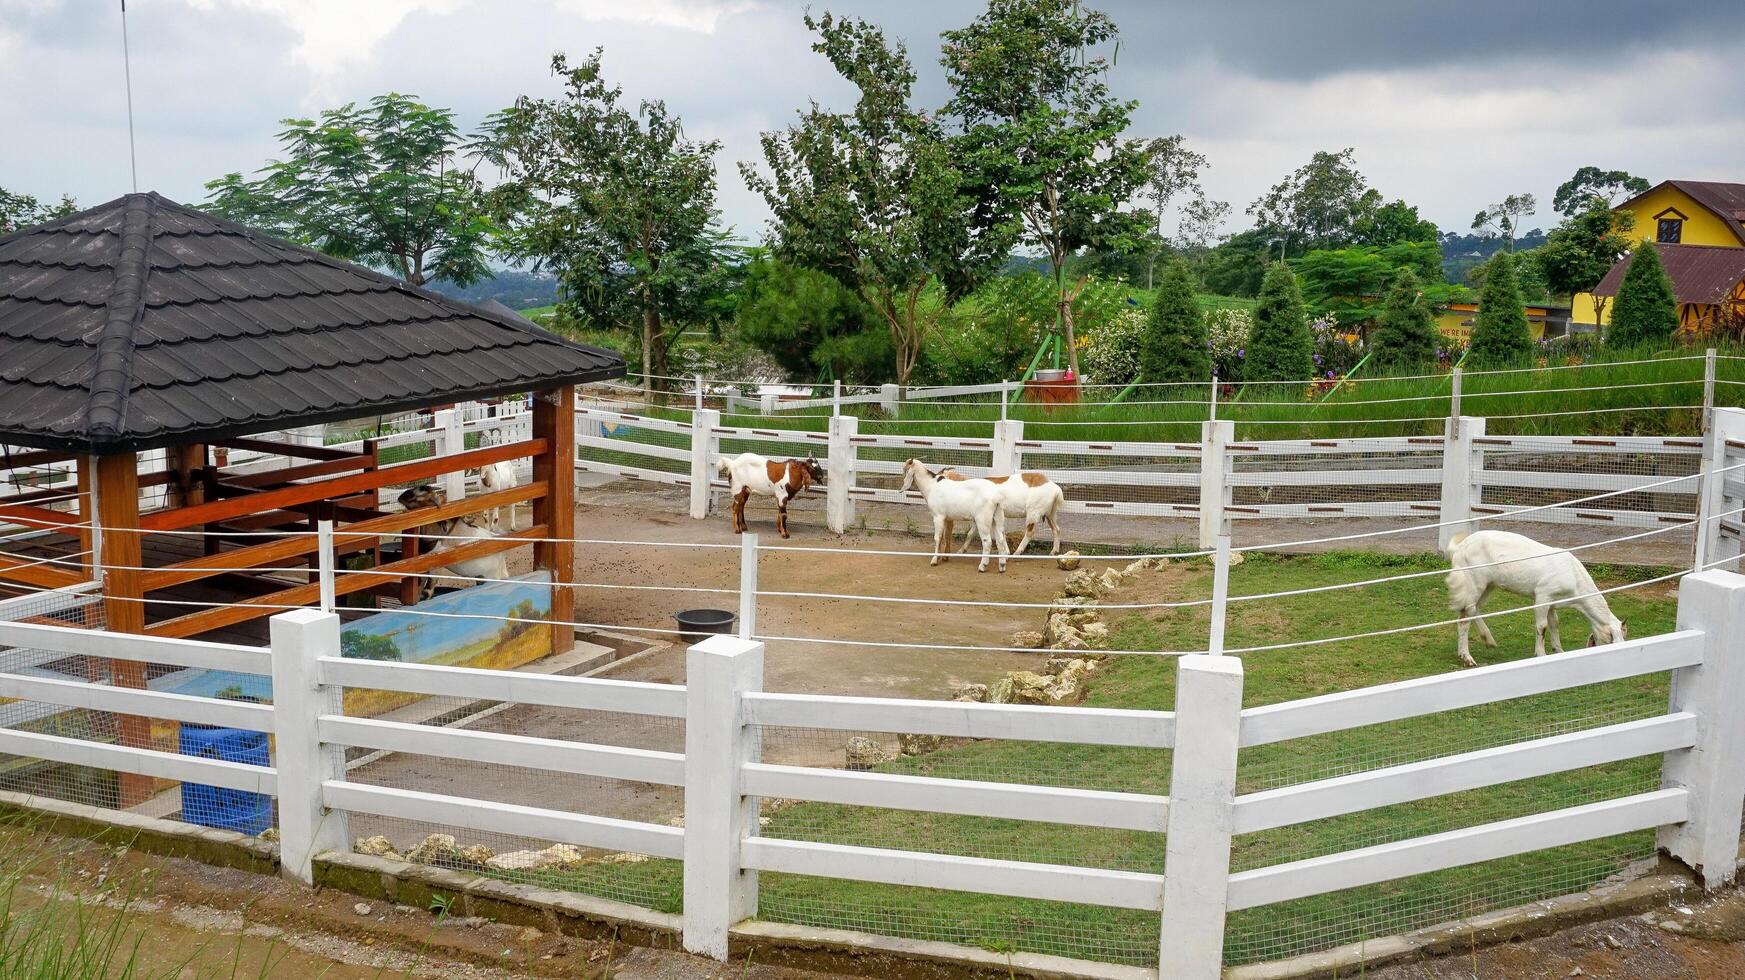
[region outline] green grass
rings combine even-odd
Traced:
[[[1227,960],[1246,963],[1376,937],[1584,888],[1653,853],[1652,833],[1638,833],[1233,914],[1226,934]],[[1145,913],[766,873],[759,888],[762,918],[1140,965],[1155,962],[1157,917]],[[1240,760],[1239,791],[1244,793],[1655,715],[1666,709],[1666,678],[1650,676],[1245,750]],[[1164,871],[1161,835],[802,802],[774,811],[762,833],[775,837],[1151,872]],[[1658,787],[1659,759],[1649,757],[1237,837],[1232,860],[1238,871],[1646,791]],[[990,741],[953,743],[934,753],[884,763],[881,771],[1166,795],[1171,753],[1151,750]],[[1262,705],[1455,670],[1453,628],[1431,630],[1246,656],[1245,705]],[[1232,604],[1227,636],[1231,648],[1365,632],[1446,618],[1440,577],[1432,576],[1349,591]],[[1253,556],[1232,571],[1232,594],[1254,594],[1446,567],[1437,556],[1374,556],[1363,552],[1295,557]],[[1170,710],[1174,702],[1176,660],[1165,657],[1117,657],[1094,677],[1086,705]],[[618,895],[642,895],[663,912],[679,909],[680,879],[675,861],[586,869],[586,878],[551,874],[540,883]],[[1194,608],[1115,617],[1112,648],[1161,650],[1203,648],[1208,614]],[[1639,637],[1672,629],[1676,605],[1658,585],[1614,596],[1612,606]],[[1182,562],[1141,589],[1147,600],[1185,599],[1206,595],[1211,568],[1203,561]],[[1492,620],[1499,649],[1474,649],[1481,664],[1532,655],[1532,616],[1518,613]],[[839,747],[843,734],[771,731],[766,746],[794,739]],[[1643,580],[1651,571],[1595,567],[1602,586]],[[1586,621],[1566,612],[1562,620],[1570,649],[1585,643]],[[1519,604],[1499,598],[1492,609]]]

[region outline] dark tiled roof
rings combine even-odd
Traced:
[[[1745,247],[1732,247],[1673,244],[1654,244],[1673,286],[1675,298],[1678,303],[1712,304],[1723,300],[1745,276]],[[1593,291],[1594,295],[1615,296],[1630,263],[1630,256],[1626,256],[1615,264]]]
[[[1682,192],[1713,213],[1730,227],[1739,238],[1745,244],[1745,184],[1713,181],[1669,180],[1656,185],[1648,190],[1625,201],[1617,207],[1622,208],[1662,187],[1670,186]]]
[[[620,354],[563,340],[520,317],[484,310],[200,213],[154,194],[134,194],[73,216],[0,237],[0,442],[105,453],[199,441],[486,396],[621,376],[626,368]]]

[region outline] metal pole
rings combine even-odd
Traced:
[[[1223,655],[1225,643],[1225,632],[1231,547],[1231,537],[1227,534],[1221,534],[1217,539],[1214,555],[1214,574],[1211,619],[1208,653],[1215,656]]]
[[[334,521],[321,519],[318,523],[318,567],[320,607],[323,612],[333,612],[336,605],[334,531]]]
[[[1458,421],[1462,414],[1462,395],[1463,369],[1457,366],[1452,369],[1451,382],[1451,399],[1450,418],[1455,419],[1453,433],[1458,434]]]
[[[740,593],[738,623],[738,636],[744,640],[750,640],[755,633],[758,548],[758,534],[748,532],[741,535],[740,578]]]
[[[1712,427],[1714,411],[1714,394],[1716,379],[1716,370],[1717,352],[1715,348],[1710,348],[1705,351],[1703,389],[1702,432],[1706,434]]]

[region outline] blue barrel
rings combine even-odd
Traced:
[[[182,819],[186,822],[253,835],[258,834],[271,826],[271,796],[226,788],[184,782],[181,787]],[[185,723],[180,724],[179,752],[184,755],[266,767],[270,764],[268,735],[261,732]]]

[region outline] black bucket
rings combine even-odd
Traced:
[[[734,612],[716,609],[692,609],[678,612],[674,617],[679,625],[681,639],[688,643],[696,643],[711,635],[732,633],[737,617]]]

